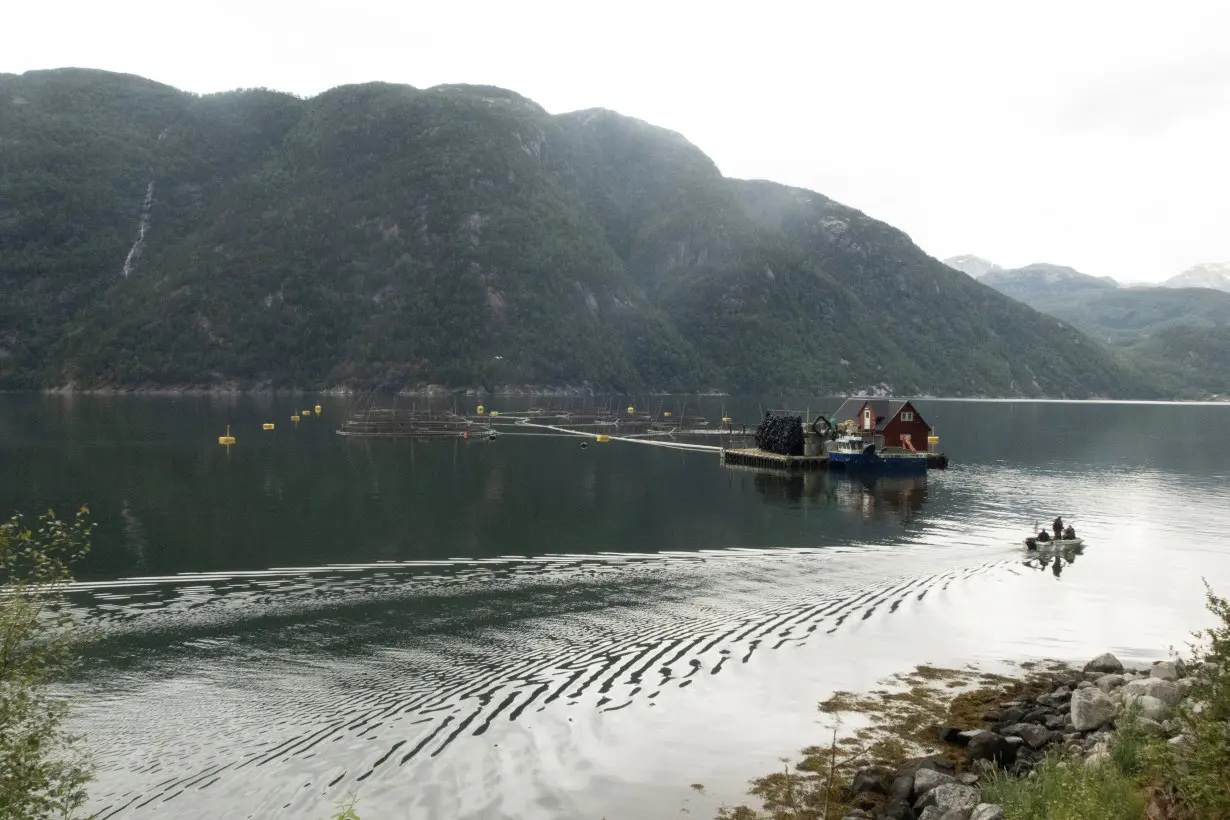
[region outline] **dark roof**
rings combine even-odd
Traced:
[[[864,404],[870,404],[872,411],[876,417],[876,429],[882,431],[887,423],[909,402],[907,400],[893,399],[879,399],[867,397],[857,397],[848,399],[841,405],[834,416],[835,421],[839,423],[848,419],[856,419]]]

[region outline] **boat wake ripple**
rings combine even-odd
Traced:
[[[866,570],[853,574],[839,553],[816,550],[723,550],[670,554],[574,556],[334,567],[231,578],[145,579],[135,583],[79,585],[76,595],[93,599],[90,618],[103,630],[139,628],[176,635],[148,657],[125,658],[97,688],[83,721],[101,770],[92,808],[98,818],[164,814],[173,800],[176,816],[216,811],[230,798],[258,816],[300,816],[382,778],[414,796],[412,769],[507,724],[550,710],[606,712],[653,707],[672,692],[694,686],[763,652],[807,644],[874,617],[896,617],[901,607],[968,578],[1012,568],[1005,560],[868,584]],[[173,674],[157,674],[158,656],[178,652]],[[246,629],[235,627],[243,611],[261,613]],[[196,674],[185,674],[185,657],[199,657]],[[195,618],[204,625],[185,634],[184,624]],[[518,587],[533,584],[533,595],[517,594]]]

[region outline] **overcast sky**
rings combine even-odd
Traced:
[[[516,90],[555,112],[602,106],[680,131],[714,159],[727,176],[763,178],[814,189],[899,227],[935,257],[974,253],[1010,267],[1045,260],[1127,280],[1159,280],[1201,261],[1230,261],[1230,0],[1034,0],[742,2],[468,2],[256,0],[191,3],[168,0],[43,0],[8,4],[0,72],[73,65],[131,72],[199,93],[260,85],[310,95],[339,84],[379,80],[425,86],[459,82],[494,84]]]

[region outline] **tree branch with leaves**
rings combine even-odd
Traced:
[[[40,516],[32,527],[19,514],[0,525],[0,816],[34,819],[70,817],[83,805],[90,772],[76,738],[64,727],[69,705],[52,691],[52,685],[72,668],[74,648],[81,636],[80,628],[64,606],[64,596],[77,562],[88,552],[92,530],[88,508],[82,507],[71,522],[60,521],[52,510]]]

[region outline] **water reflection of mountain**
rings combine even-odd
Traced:
[[[909,522],[927,500],[927,475],[903,476],[852,475],[818,471],[793,474],[764,471],[757,471],[754,477],[754,487],[765,503],[794,507],[829,505],[854,511],[865,518],[879,517],[891,514]]]

